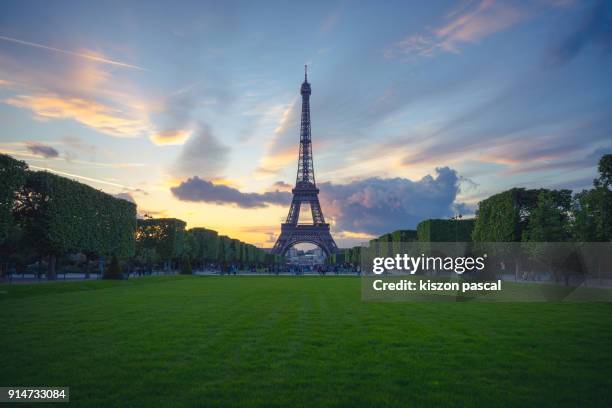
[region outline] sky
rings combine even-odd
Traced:
[[[559,0],[501,1],[273,2],[35,1],[0,1],[0,151],[26,161],[32,169],[52,171],[137,203],[139,215],[182,218],[191,227],[203,226],[263,247],[271,247],[287,214],[297,167],[301,84],[304,63],[310,67],[312,133],[315,171],[323,212],[340,247],[354,245],[385,232],[416,227],[420,220],[473,214],[479,200],[511,187],[588,188],[595,176],[598,158],[612,150],[612,2]]]

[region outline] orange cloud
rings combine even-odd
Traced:
[[[275,130],[276,139],[285,132],[289,126],[297,117],[297,111],[295,111],[297,103],[298,98],[296,96],[291,103],[284,108],[280,116],[278,125]],[[271,112],[275,115],[278,111],[278,107]]]
[[[254,172],[254,176],[263,177],[273,175],[277,173],[287,165],[297,160],[297,144],[293,140],[289,141],[286,137],[291,126],[299,122],[297,106],[298,97],[295,97],[290,104],[283,106],[278,106],[271,110],[270,114],[277,117],[277,125],[274,131],[274,135],[269,140],[267,144],[267,152],[261,159],[257,168]]]
[[[150,138],[152,142],[158,145],[180,145],[184,144],[191,134],[191,130],[179,130],[167,130],[152,134]]]
[[[370,234],[363,232],[341,231],[337,232],[335,232],[336,238],[338,238],[345,239],[343,238],[352,239],[360,239],[369,240],[376,237],[375,235]]]
[[[286,166],[295,162],[297,166],[298,155],[297,148],[297,143],[296,146],[286,148],[280,151],[268,154],[261,159],[260,164],[254,172],[255,176],[268,176],[276,174]]]
[[[4,101],[9,104],[17,107],[31,109],[36,116],[42,119],[72,119],[101,132],[116,137],[136,137],[146,132],[149,127],[148,121],[143,118],[127,115],[119,109],[88,99],[73,97],[65,97],[54,94],[20,95]]]

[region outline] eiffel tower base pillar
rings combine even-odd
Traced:
[[[329,224],[307,225],[296,225],[284,223],[281,226],[281,233],[277,240],[273,249],[272,253],[284,256],[289,248],[299,243],[311,243],[321,248],[328,257],[337,252],[337,247],[331,235]]]

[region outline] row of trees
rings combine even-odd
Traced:
[[[47,277],[54,279],[57,258],[69,254],[83,254],[88,260],[115,258],[110,269],[116,273],[119,261],[150,267],[161,265],[166,269],[180,268],[189,273],[193,264],[201,266],[207,263],[228,264],[267,264],[280,263],[282,259],[251,245],[204,228],[185,229],[185,221],[171,218],[137,220],[135,204],[114,197],[81,183],[46,172],[30,171],[25,163],[0,153],[0,254],[3,273],[10,262],[23,265],[37,260],[39,266],[47,263]],[[573,195],[570,190],[530,189],[514,188],[480,201],[475,219],[427,220],[420,223],[415,230],[398,230],[370,241],[370,246],[380,243],[392,243],[392,249],[404,242],[554,242],[612,242],[612,155],[604,155],[598,165],[599,177],[593,182],[593,188]],[[361,264],[361,247],[342,249],[328,259],[331,264]]]
[[[528,189],[516,188],[494,195],[479,203],[474,231],[472,235],[474,241],[489,242],[606,242],[612,241],[612,171],[612,155],[604,155],[598,165],[599,177],[593,181],[593,188],[573,195],[570,190]]]
[[[607,154],[601,158],[598,165],[599,176],[593,182],[593,188],[572,195],[572,191],[565,189],[558,190],[514,188],[494,195],[479,202],[475,218],[471,219],[454,218],[449,220],[437,219],[421,221],[415,230],[401,230],[386,234],[370,241],[370,247],[379,243],[392,243],[398,245],[403,242],[514,242],[518,243],[567,242],[612,242],[612,155]],[[345,249],[330,258],[330,263],[345,263],[360,264],[361,246]]]
[[[84,184],[43,171],[30,171],[25,163],[4,155],[0,155],[0,200],[0,252],[4,269],[10,261],[21,265],[35,258],[41,267],[44,261],[47,265],[47,276],[51,279],[55,279],[57,257],[71,253],[82,253],[89,257],[98,257],[108,255],[123,258],[128,258],[134,255],[134,232],[136,225],[136,208],[135,204],[111,196]]]
[[[423,243],[434,242],[468,242],[472,240],[471,236],[476,220],[472,219],[429,219],[419,223],[416,230],[397,230],[393,232],[385,234],[368,241],[368,248],[385,248],[389,255],[402,252],[402,245],[413,242],[419,242]],[[341,249],[335,254],[330,257],[329,262],[332,264],[350,264],[354,266],[359,265],[361,261],[362,246],[356,246],[351,248]]]
[[[246,264],[278,263],[281,259],[253,246],[204,228],[185,229],[185,221],[170,218],[137,220],[136,204],[114,197],[79,182],[44,171],[31,171],[25,162],[0,153],[0,275],[4,274],[11,265],[23,270],[27,265],[37,264],[39,273],[43,272],[44,265],[48,279],[55,279],[57,259],[78,255],[87,273],[95,261],[108,277],[121,277],[121,266],[129,268],[140,266],[155,267],[162,264],[165,269],[181,268],[185,272],[190,272],[193,263]],[[103,263],[106,259],[112,260],[107,268]]]
[[[609,246],[594,243],[603,243],[612,241],[612,155],[604,155],[599,162],[598,167],[599,177],[594,180],[592,188],[572,195],[570,190],[531,189],[515,188],[495,195],[480,202],[476,216],[476,222],[472,237],[475,242],[511,242],[515,245],[497,246],[496,257],[509,267],[513,266],[516,279],[521,274],[534,274],[536,269],[546,268],[558,281],[562,278],[568,283],[571,276],[583,278],[588,271],[592,271],[601,277],[601,266],[610,260]]]
[[[228,265],[255,265],[280,263],[283,259],[276,255],[270,254],[255,246],[220,234],[216,231],[204,228],[185,229],[186,223],[181,220],[173,218],[164,218],[160,219],[144,219],[138,220],[136,232],[136,261],[149,267],[163,262],[164,269],[172,269],[179,267],[184,273],[190,273],[192,266],[198,266],[202,268],[207,264]]]

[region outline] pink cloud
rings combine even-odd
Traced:
[[[480,2],[465,9],[451,13],[447,17],[448,21],[444,24],[423,34],[413,34],[401,40],[383,52],[385,57],[391,58],[403,55],[415,55],[431,57],[442,52],[449,52],[458,53],[462,45],[469,43],[474,43],[486,37],[507,29],[537,14],[539,6],[527,3],[519,5],[507,1],[489,0],[481,0]],[[568,1],[551,1],[540,3],[540,7],[567,7],[572,3]]]

